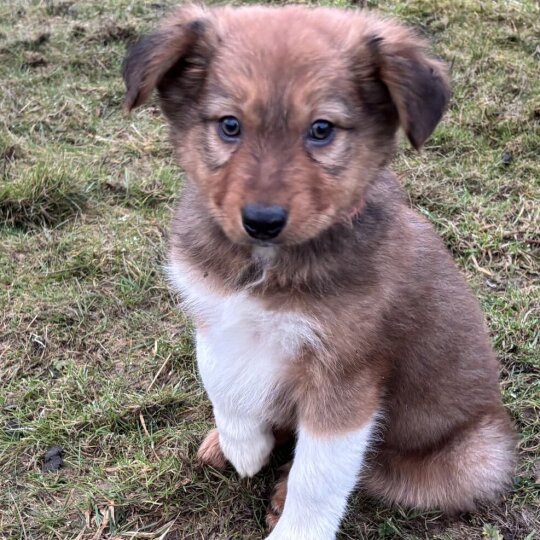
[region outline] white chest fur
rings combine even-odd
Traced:
[[[201,274],[185,265],[176,262],[168,270],[173,283],[182,294],[185,309],[194,317],[197,325],[197,361],[202,380],[215,409],[225,414],[246,415],[257,417],[262,420],[271,421],[267,416],[272,409],[272,402],[283,376],[287,363],[291,361],[304,343],[313,343],[316,339],[313,323],[302,314],[268,310],[246,291],[227,295],[215,290]]]
[[[197,360],[203,381],[213,405],[220,449],[241,476],[253,476],[267,463],[275,442],[272,430],[272,412],[280,410],[271,404],[284,377],[285,369],[305,343],[320,347],[317,337],[320,333],[315,324],[302,314],[269,310],[246,291],[227,295],[213,289],[201,274],[187,267],[176,264],[170,270],[170,278],[183,295],[185,306],[197,322]],[[334,538],[346,506],[348,496],[355,484],[371,434],[373,422],[352,433],[340,434],[335,437],[315,436],[299,422],[297,428],[298,440],[293,464],[288,480],[288,491],[283,512],[277,526],[267,539],[276,540],[330,540]],[[312,481],[324,477],[324,482]]]

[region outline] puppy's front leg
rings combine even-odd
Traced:
[[[365,453],[372,437],[374,422],[374,418],[357,430],[339,434],[327,435],[314,434],[304,427],[300,426],[293,465],[289,474],[287,485],[287,493],[283,512],[273,532],[268,536],[267,540],[334,540],[346,510],[348,497],[354,488],[363,465]]]
[[[253,380],[256,375],[244,368],[246,355],[242,356],[234,347],[223,347],[222,342],[228,343],[219,333],[217,337],[205,332],[197,331],[197,360],[200,373],[212,404],[218,432],[219,446],[225,457],[235,468],[242,477],[255,475],[267,463],[274,444],[274,438],[270,424],[264,421],[261,413],[265,404],[261,397],[262,393]]]
[[[219,434],[219,442],[224,455],[234,467],[241,477],[246,477],[254,476],[267,463],[275,442],[271,426],[255,418],[214,406],[214,414]]]

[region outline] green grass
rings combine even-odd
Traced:
[[[252,480],[239,482],[234,473],[199,469],[193,461],[198,442],[212,423],[211,410],[196,376],[189,323],[175,305],[161,274],[169,216],[183,177],[173,164],[165,126],[154,104],[126,119],[120,112],[123,88],[119,72],[126,44],[157,21],[169,4],[127,0],[65,2],[4,0],[0,5],[0,397],[0,538],[34,539],[163,538],[172,539],[263,538],[265,505],[276,473],[274,468]],[[438,53],[452,64],[453,98],[449,113],[421,156],[402,146],[394,166],[406,185],[412,203],[436,225],[481,300],[501,362],[503,396],[520,433],[520,463],[512,492],[500,503],[457,518],[393,509],[357,494],[340,538],[534,539],[540,534],[540,215],[540,9],[536,1],[384,0],[367,4],[416,25],[431,38]],[[63,446],[66,466],[57,473],[42,473],[43,454],[54,444]]]

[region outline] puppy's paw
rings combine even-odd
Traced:
[[[268,531],[270,532],[274,529],[278,522],[281,516],[275,513],[270,509],[268,509],[266,514],[266,518],[265,519]]]
[[[221,447],[225,456],[232,464],[241,477],[250,477],[256,474],[268,463],[271,452],[274,446],[274,438],[272,433],[263,433],[253,437],[239,440],[237,439],[229,439],[222,435],[220,439]]]
[[[217,469],[223,469],[226,465],[226,459],[221,448],[218,429],[215,428],[210,430],[203,441],[197,453],[197,460],[203,465],[207,465]]]
[[[269,531],[272,531],[277,524],[282,514],[287,493],[287,488],[288,476],[291,465],[290,463],[281,468],[285,471],[275,486],[274,489],[266,516],[266,523]]]
[[[269,531],[271,532],[277,524],[281,516],[284,507],[287,489],[287,481],[286,480],[280,480],[276,486],[266,514],[266,523]]]

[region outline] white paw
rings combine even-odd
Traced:
[[[331,534],[310,530],[306,530],[295,528],[289,530],[285,527],[280,528],[276,527],[264,540],[335,540],[336,536],[335,534]]]
[[[266,540],[284,540],[285,537],[274,529],[274,531],[269,534],[265,539]]]
[[[256,474],[268,463],[271,452],[274,446],[274,437],[271,432],[257,434],[257,436],[244,439],[230,438],[224,435],[220,431],[220,443],[223,453],[227,459],[234,467],[241,477],[250,477]]]
[[[264,540],[298,540],[306,538],[312,538],[310,537],[298,536],[295,532],[291,532],[293,531],[288,532],[282,528],[280,529],[275,528]]]
[[[277,524],[265,540],[335,540],[338,527],[335,523],[328,522],[325,510],[321,509],[315,516],[310,510],[309,503],[302,501],[302,505],[296,508],[293,514],[286,514],[286,509],[281,515]]]

